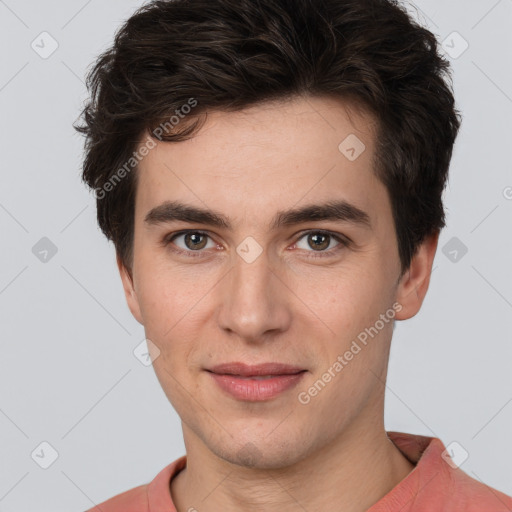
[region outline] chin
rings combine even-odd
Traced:
[[[286,443],[285,441],[276,437],[271,438],[248,440],[246,436],[245,442],[240,439],[230,443],[226,446],[210,446],[210,450],[220,458],[230,463],[241,467],[265,470],[285,468],[298,462],[307,456],[307,448],[304,440],[296,439],[291,439],[288,435]]]

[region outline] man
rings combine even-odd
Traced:
[[[415,316],[426,295],[440,230],[445,224],[441,197],[460,120],[448,82],[448,64],[439,54],[435,36],[412,21],[401,6],[385,0],[180,0],[152,2],[141,8],[121,28],[112,47],[99,58],[87,81],[93,95],[83,114],[85,125],[76,128],[87,136],[83,178],[96,192],[99,225],[116,247],[117,260],[129,309],[144,328],[158,381],[181,419],[187,454],[163,469],[151,483],[129,490],[91,509],[98,512],[273,511],[512,511],[512,498],[469,477],[455,464],[440,439],[385,431],[383,422],[385,382],[394,322]]]

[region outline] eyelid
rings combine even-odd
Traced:
[[[352,241],[346,236],[340,233],[334,232],[326,229],[322,229],[310,229],[304,230],[299,232],[294,235],[298,240],[307,234],[316,233],[328,235],[335,239],[341,243],[345,243],[348,244]]]

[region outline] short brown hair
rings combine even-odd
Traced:
[[[126,166],[147,131],[160,140],[179,141],[192,136],[200,129],[202,115],[212,110],[236,111],[265,101],[285,99],[297,95],[329,96],[360,103],[375,116],[378,126],[374,172],[388,189],[397,236],[402,273],[407,269],[418,246],[426,238],[446,225],[441,195],[446,183],[453,145],[460,125],[460,115],[455,108],[448,61],[440,54],[435,36],[412,20],[404,7],[390,0],[158,0],[142,6],[120,27],[110,48],[100,55],[86,77],[90,97],[81,114],[85,124],[74,128],[86,136],[83,180],[93,189],[104,193],[97,197],[97,220],[103,232],[114,244],[121,261],[131,273],[133,254],[134,209],[136,172],[127,172]],[[185,122],[163,133],[161,127],[185,105],[190,103],[191,97],[197,103]]]

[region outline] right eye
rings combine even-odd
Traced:
[[[176,233],[172,233],[165,236],[163,241],[163,245],[170,248],[174,252],[188,256],[193,257],[199,256],[203,252],[202,249],[207,248],[207,239],[211,237],[206,232],[194,230],[186,230]],[[175,241],[181,239],[183,245],[179,245]],[[215,247],[216,244],[212,241],[213,245],[209,248]],[[176,245],[178,249],[171,247],[171,245]],[[197,254],[191,254],[193,253],[199,253]]]

